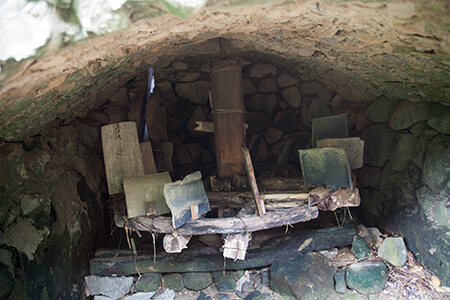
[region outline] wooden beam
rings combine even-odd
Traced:
[[[302,222],[306,222],[310,220],[318,218],[318,211],[317,207],[310,207],[304,206],[295,208],[287,209],[280,211],[269,211],[262,217],[255,215],[244,216],[240,217],[220,218],[206,218],[190,221],[177,229],[179,235],[224,234],[247,232],[252,232],[294,224]],[[159,233],[172,233],[174,230],[172,226],[170,217],[137,217],[132,219],[136,227],[140,231],[147,231]],[[119,227],[125,227],[125,221],[116,218],[116,225]]]
[[[135,256],[128,250],[129,256],[123,250],[119,250],[118,256],[113,253],[102,253],[102,257],[97,257],[90,262],[90,275],[107,276],[115,275],[120,276],[150,273],[210,272],[214,271],[251,269],[269,266],[277,260],[286,260],[292,257],[306,252],[322,250],[350,245],[356,232],[352,226],[344,226],[325,229],[305,230],[295,230],[261,245],[260,248],[248,249],[245,260],[227,260],[225,265],[223,255],[218,248],[210,247],[189,248],[178,254],[158,253],[154,261],[153,253],[138,251],[139,255]]]
[[[262,217],[266,212],[265,208],[264,203],[261,199],[256,181],[255,175],[249,151],[245,144],[241,144],[241,148],[242,154],[244,158],[244,166],[247,173],[248,181],[250,183],[250,187],[255,200],[255,201],[259,216]]]

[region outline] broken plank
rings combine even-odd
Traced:
[[[247,250],[246,260],[242,261],[227,260],[225,266],[222,253],[220,253],[218,248],[212,247],[189,248],[178,254],[174,254],[158,253],[154,262],[152,253],[142,254],[135,256],[131,255],[123,257],[119,255],[118,257],[98,257],[90,261],[90,275],[107,276],[116,275],[120,276],[150,273],[173,273],[196,272],[209,272],[227,270],[237,270],[258,268],[262,267],[269,266],[278,260],[287,260],[293,256],[308,252],[346,246],[351,244],[356,232],[352,226],[344,226],[325,229],[305,230],[297,230],[263,244],[259,248]]]
[[[266,212],[265,208],[264,203],[261,199],[256,181],[255,175],[249,151],[245,144],[241,144],[241,149],[244,159],[244,166],[247,173],[248,179],[252,193],[254,197],[259,216],[262,217]]]
[[[252,232],[304,222],[318,218],[318,211],[317,207],[309,207],[302,207],[287,209],[280,211],[272,211],[268,212],[262,217],[255,215],[244,216],[240,217],[220,218],[206,218],[188,222],[177,229],[178,233],[182,235],[224,234],[247,232]],[[159,233],[173,233],[170,217],[164,217],[150,218],[148,217],[137,217],[132,219],[139,231],[151,231]],[[124,227],[124,221],[121,222],[116,220],[117,227]]]

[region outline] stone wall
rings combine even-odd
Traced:
[[[6,143],[0,147],[0,227],[0,300],[9,294],[10,299],[78,299],[83,292],[83,276],[88,273],[89,259],[93,257],[95,246],[105,245],[101,238],[107,238],[103,209],[103,199],[106,193],[104,168],[100,152],[99,127],[102,123],[98,119],[86,118],[70,125],[56,124],[48,125],[40,134],[25,140],[21,143]],[[91,112],[90,117],[95,116],[97,112]]]
[[[450,163],[450,107],[437,103],[414,102],[388,98],[384,95],[372,102],[367,102],[360,98],[340,92],[340,88],[335,83],[321,82],[307,74],[294,74],[285,68],[263,62],[243,60],[243,82],[245,101],[248,144],[251,150],[256,172],[260,176],[295,176],[301,174],[296,149],[307,147],[311,136],[311,119],[319,117],[348,113],[349,136],[360,136],[365,142],[364,167],[356,171],[362,195],[362,205],[360,210],[367,222],[403,236],[415,256],[440,276],[444,283],[449,284],[449,264],[447,258],[450,252],[449,221]],[[209,171],[214,170],[214,151],[212,135],[193,131],[194,121],[212,120],[211,111],[208,99],[209,83],[209,57],[199,58],[187,57],[155,70],[156,83],[162,97],[162,105],[167,111],[169,137],[176,141],[174,163],[187,171],[201,168],[199,164],[209,164]]]

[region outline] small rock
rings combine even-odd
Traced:
[[[168,289],[173,290],[176,292],[179,292],[184,289],[183,276],[181,273],[168,273],[163,276],[164,287]]]
[[[396,267],[402,267],[406,263],[407,259],[407,250],[402,237],[396,238],[386,238],[381,245],[378,250],[378,255],[385,260],[391,264]]]
[[[216,294],[216,300],[229,300],[229,295],[224,293],[220,293]]]
[[[417,138],[421,136],[430,128],[427,124],[427,122],[423,121],[424,122],[420,122],[412,126],[409,130],[412,135]]]
[[[378,228],[374,227],[368,227],[367,229],[370,235],[370,239],[371,239],[374,246],[374,247],[379,248],[383,241],[382,234]]]
[[[113,123],[117,123],[125,121],[128,121],[128,109],[127,107],[112,105],[108,106],[104,109],[104,113],[110,118],[110,122]]]
[[[258,92],[263,93],[275,93],[278,91],[278,87],[276,83],[275,79],[271,78],[265,78],[261,80],[258,86]]]
[[[246,78],[242,80],[242,86],[244,94],[245,95],[252,95],[256,93],[257,91],[257,89],[253,82],[251,80]]]
[[[370,166],[377,167],[383,167],[389,159],[395,133],[385,122],[381,124],[377,124],[368,128],[361,134],[361,138],[365,141],[364,155],[364,163]]]
[[[270,64],[256,64],[250,69],[249,76],[253,78],[262,78],[268,75],[274,75],[274,77],[277,73],[276,67]]]
[[[125,298],[125,300],[148,300],[156,294],[156,291],[152,292],[139,292]]]
[[[272,127],[268,127],[264,135],[264,137],[267,143],[269,144],[273,144],[279,141],[283,135],[283,131],[277,128],[270,126]]]
[[[94,298],[94,300],[111,300],[111,298],[109,297],[99,295],[95,295]]]
[[[412,159],[416,155],[416,151],[415,147],[416,143],[416,138],[412,134],[408,133],[399,133],[394,137],[393,142],[393,146],[391,152],[390,159],[392,163],[391,168],[396,171],[403,171],[407,165]]]
[[[213,279],[211,273],[207,272],[189,272],[183,274],[183,278],[184,286],[189,289],[197,291],[203,290],[213,283]]]
[[[279,76],[277,82],[279,87],[282,88],[289,87],[298,84],[299,80],[300,79],[295,78],[288,74],[284,73]]]
[[[271,267],[270,287],[275,291],[285,296],[289,296],[298,299],[326,299],[334,290],[334,269],[331,265],[331,261],[319,253],[315,252],[305,253],[307,254],[294,255],[290,260],[276,261]]]
[[[260,299],[260,296],[262,296],[261,292],[255,290],[255,291],[250,292],[244,299],[247,300],[255,300]]]
[[[178,99],[178,97],[176,96],[172,86],[171,82],[167,80],[163,80],[165,81],[157,82],[155,86],[158,88],[158,89],[162,98],[167,100],[171,102],[176,102]]]
[[[197,300],[211,300],[212,298],[212,297],[203,292],[200,292],[199,296],[198,296]]]
[[[336,292],[344,294],[346,292],[347,288],[345,278],[346,271],[343,269],[338,269],[338,272],[336,273],[334,278],[335,282],[335,288]]]
[[[272,121],[270,117],[269,118],[266,114],[259,112],[247,112],[246,115],[246,122],[249,126],[247,130],[247,136],[250,136],[261,133],[267,128],[272,125]]]
[[[236,289],[236,281],[233,273],[229,272],[231,273],[226,273],[225,275],[214,279],[214,281],[218,290],[222,292],[226,292],[233,291]]]
[[[387,122],[389,121],[393,112],[395,108],[398,104],[397,100],[390,99],[386,97],[381,97],[372,103],[368,108],[365,113],[366,116],[371,120],[376,123],[380,123]]]
[[[425,156],[425,159],[423,167],[423,172],[425,181],[432,191],[433,190],[435,192],[440,191],[445,189],[447,185],[450,180],[450,167],[448,162],[450,161],[450,136],[446,135],[439,135],[432,140],[428,147],[428,150]]]
[[[0,299],[6,299],[9,293],[13,286],[14,282],[14,278],[10,271],[2,265],[0,263]]]
[[[302,96],[305,96],[310,95],[310,96],[318,94],[321,90],[325,89],[323,86],[323,85],[316,81],[308,81],[310,82],[305,82],[300,84],[299,86],[300,90]]]
[[[384,288],[386,281],[387,268],[385,264],[381,262],[373,261],[368,262],[361,262],[350,265],[347,269],[346,276],[346,280],[348,287],[355,290],[359,293],[364,294],[372,294],[380,292]]]
[[[14,143],[5,143],[5,145],[0,148],[0,190],[5,189],[14,189],[20,186],[24,181],[28,179],[28,173],[26,168],[24,164],[24,150],[22,144]]]
[[[121,87],[111,96],[109,100],[109,104],[121,107],[127,107],[129,106],[128,91],[126,87]],[[115,123],[113,122],[109,121],[112,123]]]
[[[175,291],[170,289],[165,289],[160,292],[154,300],[174,300],[175,298]]]
[[[5,229],[4,233],[0,233],[0,244],[5,244],[9,246],[13,247],[22,252],[26,254],[29,260],[33,260],[33,256],[37,248],[44,238],[48,233],[43,230],[38,230],[32,225],[28,219],[19,218],[15,223]]]
[[[238,279],[240,279],[244,276],[245,272],[244,270],[236,270],[236,275]]]
[[[450,134],[450,107],[439,103],[433,107],[431,114],[431,117],[427,122],[430,127],[439,132],[446,134]]]
[[[370,119],[367,116],[363,111],[360,111],[356,116],[356,129],[358,132],[362,132],[363,131],[374,124],[374,122]]]
[[[281,130],[286,133],[294,132],[298,130],[297,119],[297,115],[296,111],[292,110],[287,110],[283,111],[280,111],[275,117],[273,123],[273,127],[277,128]]]
[[[334,249],[331,249],[319,251],[319,253],[330,259],[333,259],[338,253],[338,249],[336,248],[332,248]]]
[[[361,236],[357,235],[356,234],[353,240],[352,247],[351,249],[355,256],[359,259],[365,258],[370,256],[371,254],[369,247],[364,239]]]
[[[180,71],[175,73],[177,74],[175,75],[179,82],[192,82],[198,80],[200,77],[200,73],[196,72],[188,72]]]
[[[175,89],[177,94],[179,97],[188,99],[191,102],[197,104],[204,104],[208,103],[209,99],[209,91],[211,90],[211,86],[210,82],[204,81],[197,81],[190,83],[181,83],[177,84]]]
[[[154,273],[150,273],[148,274],[144,274],[141,276],[136,284],[136,290],[140,292],[152,292],[156,291],[159,287],[161,283],[162,275],[160,274]]]
[[[126,295],[130,290],[133,283],[133,277],[103,277],[93,275],[85,277],[85,281],[87,289],[87,296],[94,295],[103,295],[108,297],[114,300],[122,297]]]
[[[189,69],[189,64],[183,62],[178,60],[172,62],[172,66],[175,72],[176,71],[185,71]]]
[[[281,90],[281,93],[284,99],[291,107],[295,108],[299,108],[301,103],[301,96],[300,92],[298,88],[294,86]]]
[[[398,104],[393,113],[390,119],[389,123],[390,127],[394,130],[399,130],[406,129],[417,123],[421,121],[427,120],[430,116],[433,103],[423,102],[412,102],[405,100]]]
[[[245,105],[247,109],[251,110],[264,112],[268,115],[270,115],[273,111],[277,105],[278,100],[276,95],[272,94],[255,94],[253,95],[245,98]]]
[[[270,284],[270,269],[262,269],[261,272],[261,284],[264,286],[269,286]]]
[[[20,197],[20,204],[22,212],[22,214],[26,216],[27,215],[34,211],[39,205],[41,203],[42,199],[37,197],[33,197],[27,194],[25,194]]]

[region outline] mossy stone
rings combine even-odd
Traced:
[[[163,277],[164,286],[166,289],[170,289],[175,291],[176,292],[180,292],[184,287],[183,279],[183,275],[180,273],[171,273],[169,274],[165,274]]]
[[[351,249],[355,256],[359,259],[365,258],[370,256],[371,254],[369,247],[366,242],[361,236],[357,235],[356,235],[353,240]]]
[[[355,290],[359,293],[364,294],[372,294],[380,292],[384,288],[386,281],[386,277],[387,269],[386,265],[382,262],[374,261],[368,262],[361,262],[350,265],[347,270],[346,276],[346,280],[348,287]]]
[[[152,292],[156,291],[159,287],[161,283],[162,275],[160,274],[154,273],[150,273],[148,274],[144,274],[141,276],[136,284],[136,287],[137,291],[142,292]]]
[[[218,290],[222,292],[230,291],[234,291],[236,288],[236,282],[235,277],[233,273],[227,273],[225,275],[214,279],[214,281]]]
[[[191,290],[198,291],[202,290],[206,288],[213,283],[213,279],[211,273],[207,272],[188,272],[190,273],[185,273],[183,274],[183,278],[184,286],[189,289]]]

